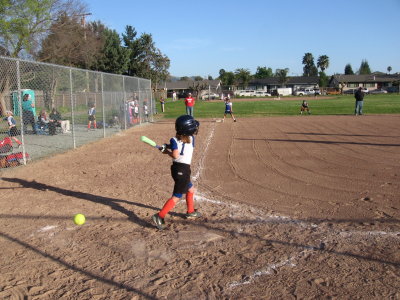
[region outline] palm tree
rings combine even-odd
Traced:
[[[288,80],[288,79],[287,75],[289,71],[289,68],[284,68],[286,69],[277,69],[275,75],[275,77],[277,77],[279,82],[283,88]]]
[[[312,54],[310,53],[305,53],[305,54],[303,57],[302,64],[304,64],[303,71],[303,76],[308,76],[312,75],[313,72],[314,74],[316,68],[314,62],[314,58]]]
[[[392,69],[391,65],[390,67],[389,65],[387,68],[388,73],[390,74],[390,73]]]
[[[251,76],[250,70],[242,68],[240,68],[235,70],[235,76],[237,81],[245,87],[247,87],[249,80],[250,82]]]
[[[329,67],[329,57],[326,55],[321,55],[323,56],[319,56],[317,63],[317,67],[319,67],[320,68],[322,72]]]

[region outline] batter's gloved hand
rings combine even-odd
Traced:
[[[162,153],[163,152],[167,149],[167,145],[165,144],[163,144],[163,145],[159,147],[159,149]]]

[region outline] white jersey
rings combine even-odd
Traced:
[[[173,158],[173,162],[188,164],[190,165],[192,160],[192,157],[194,149],[194,140],[195,140],[193,136],[190,137],[191,141],[190,143],[184,143],[180,141],[175,137],[171,138],[170,142],[171,150],[175,150],[178,149],[180,154],[178,158],[174,159]]]

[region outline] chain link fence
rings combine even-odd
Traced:
[[[0,168],[22,164],[31,159],[37,159],[53,153],[62,152],[111,135],[146,122],[151,122],[156,108],[153,100],[150,80],[139,78],[98,72],[4,57],[0,57],[0,112],[2,119],[0,126]]]

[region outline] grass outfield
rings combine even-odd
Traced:
[[[300,105],[303,99],[307,99],[313,115],[352,115],[354,112],[355,100],[352,95],[347,96],[333,96],[328,99],[319,99],[298,97],[298,100],[292,98],[286,101],[284,97],[279,100],[259,100],[255,101],[249,100],[233,100],[233,110],[236,117],[273,116],[283,116],[298,115],[300,111]],[[363,110],[364,114],[400,114],[400,95],[396,94],[384,94],[382,95],[367,95],[364,99],[364,106]],[[194,112],[196,118],[219,118],[223,117],[225,107],[224,102],[220,100],[210,101],[204,101],[198,100],[195,105]],[[174,118],[186,112],[183,99],[175,102],[168,98],[165,107],[167,112],[160,114],[166,118]],[[157,103],[157,111],[161,113],[161,108],[159,103]]]

